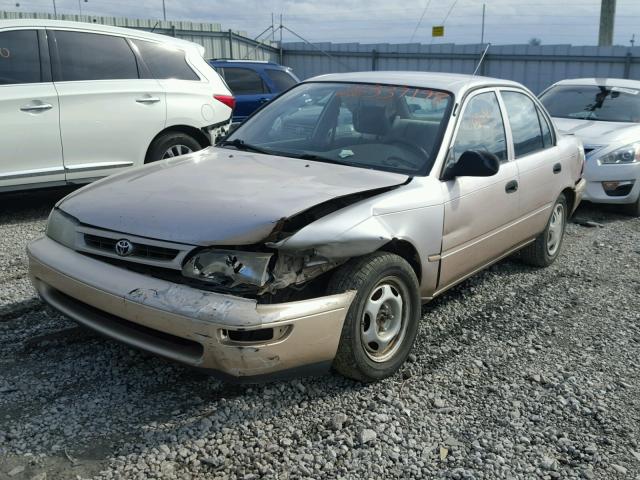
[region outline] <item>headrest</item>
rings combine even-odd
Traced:
[[[353,118],[353,125],[355,130],[360,133],[369,134],[380,136],[385,135],[389,130],[390,126],[390,122],[387,114],[387,110],[385,106],[369,105],[361,105],[354,111]]]

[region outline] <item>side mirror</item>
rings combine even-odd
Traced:
[[[487,177],[492,176],[498,173],[500,166],[500,162],[497,156],[487,151],[471,150],[463,152],[456,162],[450,164],[445,170],[443,177],[444,180],[450,180],[459,177],[467,176],[476,177]]]

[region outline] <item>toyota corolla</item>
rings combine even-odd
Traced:
[[[485,267],[515,252],[532,265],[547,266],[559,256],[566,222],[582,198],[584,153],[577,138],[558,134],[544,108],[530,91],[515,82],[471,76],[409,72],[371,72],[327,75],[308,80],[285,93],[249,119],[217,147],[162,161],[99,181],[67,196],[52,210],[45,235],[28,246],[31,279],[44,301],[78,322],[125,343],[183,363],[242,380],[330,369],[361,381],[375,381],[393,374],[402,365],[416,340],[422,305]]]

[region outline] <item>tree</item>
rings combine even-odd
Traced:
[[[541,39],[534,37],[529,40],[528,44],[532,46],[540,46],[541,44]]]

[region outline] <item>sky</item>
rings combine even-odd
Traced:
[[[402,4],[383,0],[165,0],[167,19],[220,23],[222,28],[243,31],[253,38],[271,25],[271,13],[275,13],[277,26],[279,14],[283,13],[283,24],[310,42],[408,43],[412,42],[469,44],[481,42],[482,8],[486,5],[484,41],[496,44],[523,44],[536,37],[544,44],[597,45],[600,0],[403,0]],[[82,9],[82,14],[162,19],[162,0],[55,0],[58,13],[78,13]],[[617,0],[614,36],[614,44],[629,45],[634,33],[640,46],[640,0]],[[0,0],[0,10],[53,13],[53,0]],[[445,37],[431,38],[431,26],[445,25]],[[284,42],[298,40],[292,35],[286,32],[283,38]]]

